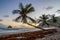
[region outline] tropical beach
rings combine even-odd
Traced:
[[[60,7],[59,3],[60,5],[60,0],[0,0],[0,6],[1,4],[0,9],[0,40],[60,40]]]
[[[0,38],[1,40],[35,40],[35,39],[39,39],[39,38],[41,39],[41,38],[44,38],[45,37],[45,35],[54,34],[56,32],[57,32],[55,29],[49,29],[49,31],[43,31],[43,30],[34,30],[35,31],[25,32],[24,33],[22,32],[22,33],[18,32],[17,31],[14,33],[14,32],[11,32],[10,33],[8,32],[6,34],[4,33],[4,35],[0,35]],[[11,33],[11,34],[10,34]],[[8,34],[8,35],[7,35]]]

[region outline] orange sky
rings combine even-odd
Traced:
[[[1,22],[0,23],[1,23],[8,26],[10,25],[14,27],[12,28],[18,28],[22,27],[29,28],[35,28],[31,26],[26,24],[16,22],[5,20]],[[35,25],[39,25],[37,24],[32,24]]]

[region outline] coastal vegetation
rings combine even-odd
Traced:
[[[56,23],[57,22],[57,19],[56,18],[55,15],[52,15],[48,17],[49,16],[44,14],[42,16],[39,17],[39,20],[38,23],[39,25],[36,26],[29,23],[28,19],[30,19],[32,21],[32,23],[36,23],[37,21],[35,19],[32,18],[27,15],[28,14],[35,11],[34,7],[32,6],[32,4],[28,4],[24,6],[22,3],[19,4],[19,9],[15,10],[12,11],[13,14],[19,14],[19,16],[14,21],[16,21],[16,22],[21,22],[24,23],[39,29],[45,30],[42,27],[44,26],[47,25],[49,27],[50,24],[49,23],[51,21],[51,22]],[[19,20],[19,19],[21,19]],[[20,21],[20,20],[22,20]],[[40,27],[41,26],[41,27]]]
[[[28,14],[32,12],[34,12],[34,7],[32,7],[32,4],[28,4],[25,6],[24,7],[22,3],[20,3],[19,6],[19,10],[13,10],[13,14],[19,13],[18,14],[20,15],[14,20],[17,21],[20,19],[21,19],[21,22],[26,23],[27,23],[27,18],[30,19],[33,23],[37,22],[35,20],[27,15]]]
[[[51,28],[50,30],[49,27],[52,26],[51,24],[55,24],[56,26],[57,22],[58,22],[58,20],[54,13],[54,15],[50,15],[50,14],[49,15],[43,14],[41,16],[39,16],[38,21],[36,19],[32,18],[32,17],[28,16],[28,14],[32,13],[33,12],[35,11],[34,7],[32,6],[32,4],[26,4],[26,5],[23,5],[22,3],[19,4],[19,9],[16,10],[14,10],[12,12],[14,16],[14,14],[19,14],[19,16],[16,19],[14,19],[15,22],[20,22],[24,24],[26,24],[36,28],[39,29],[39,30],[33,31],[32,32],[30,31],[31,32],[17,33],[15,34],[13,33],[13,34],[10,34],[6,36],[5,35],[0,36],[0,38],[1,40],[34,40],[38,38],[42,38],[45,37],[46,35],[51,34],[51,35],[57,32],[57,27],[56,28]],[[49,7],[45,9],[48,10],[52,9],[53,7]],[[13,28],[11,25],[8,26],[8,28],[11,28],[11,29]],[[48,29],[44,29],[44,26],[46,27],[47,24]],[[32,25],[34,22],[35,24],[38,23],[37,27],[36,25]],[[30,24],[29,21],[33,22]],[[57,11],[60,11],[60,10],[57,10]],[[0,19],[0,21],[3,21]],[[4,16],[7,17],[7,16]],[[20,32],[20,29],[19,32]],[[42,29],[40,30],[40,29]],[[38,16],[38,15],[37,15]],[[50,15],[50,16],[49,16]],[[54,26],[54,25],[53,25]],[[60,26],[60,25],[59,26]],[[29,27],[29,26],[28,26]],[[23,28],[22,28],[23,29]],[[15,30],[14,30],[15,31]],[[25,31],[25,30],[24,31]]]

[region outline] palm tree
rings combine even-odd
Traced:
[[[55,17],[55,13],[54,15],[47,15],[51,18],[47,21],[51,24],[50,25],[56,26],[51,23],[56,23],[57,21],[57,17]]]
[[[25,6],[22,5],[22,3],[20,3],[19,8],[18,10],[13,10],[13,14],[19,13],[17,14],[21,15],[19,16],[14,20],[17,21],[20,19],[23,19],[21,20],[24,24],[25,23],[36,28],[38,28],[38,27],[28,23],[27,21],[27,17],[29,19],[34,23],[36,23],[36,21],[30,17],[26,15],[34,11],[34,7],[32,7],[32,4],[29,4]],[[40,29],[44,30],[45,29],[39,28]]]
[[[14,20],[17,21],[18,21],[20,18],[23,23],[27,23],[27,18],[30,19],[33,23],[37,22],[35,20],[28,16],[26,15],[34,11],[34,7],[32,7],[32,4],[29,4],[25,6],[24,7],[22,3],[19,4],[19,9],[17,10],[13,10],[13,14],[19,13],[17,14],[21,15],[19,16]]]
[[[39,19],[38,23],[41,22],[42,26],[46,25],[44,24],[48,25],[49,28],[49,24],[47,23],[48,17],[47,15],[43,14],[44,15],[40,16],[40,20]],[[40,24],[39,23],[39,25],[40,25]]]
[[[51,19],[53,23],[56,23],[57,21],[56,17],[54,16],[56,15],[52,15]]]

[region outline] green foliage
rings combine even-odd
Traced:
[[[24,23],[27,23],[27,18],[28,18],[33,22],[35,22],[35,20],[28,16],[26,15],[29,13],[33,12],[34,11],[34,7],[32,7],[32,4],[29,4],[25,6],[24,7],[22,3],[20,3],[19,6],[19,10],[13,10],[13,14],[19,13],[17,14],[21,15],[14,20],[17,21],[21,18],[23,20],[20,20]]]
[[[21,17],[22,16],[18,16],[15,20],[16,21],[20,19]]]
[[[19,8],[20,10],[24,9],[24,7],[22,3],[19,4]]]
[[[41,23],[42,25],[42,26],[46,24],[49,26],[49,24],[47,22],[48,16],[44,14],[45,15],[40,16],[40,21],[39,19],[38,24],[39,22],[43,22]]]
[[[28,15],[27,17],[34,23],[36,23],[36,21],[30,17]]]
[[[56,24],[57,20],[55,16],[54,14],[51,19],[54,24],[55,22]]]
[[[28,9],[26,13],[29,13],[35,11],[33,7],[32,7]]]

